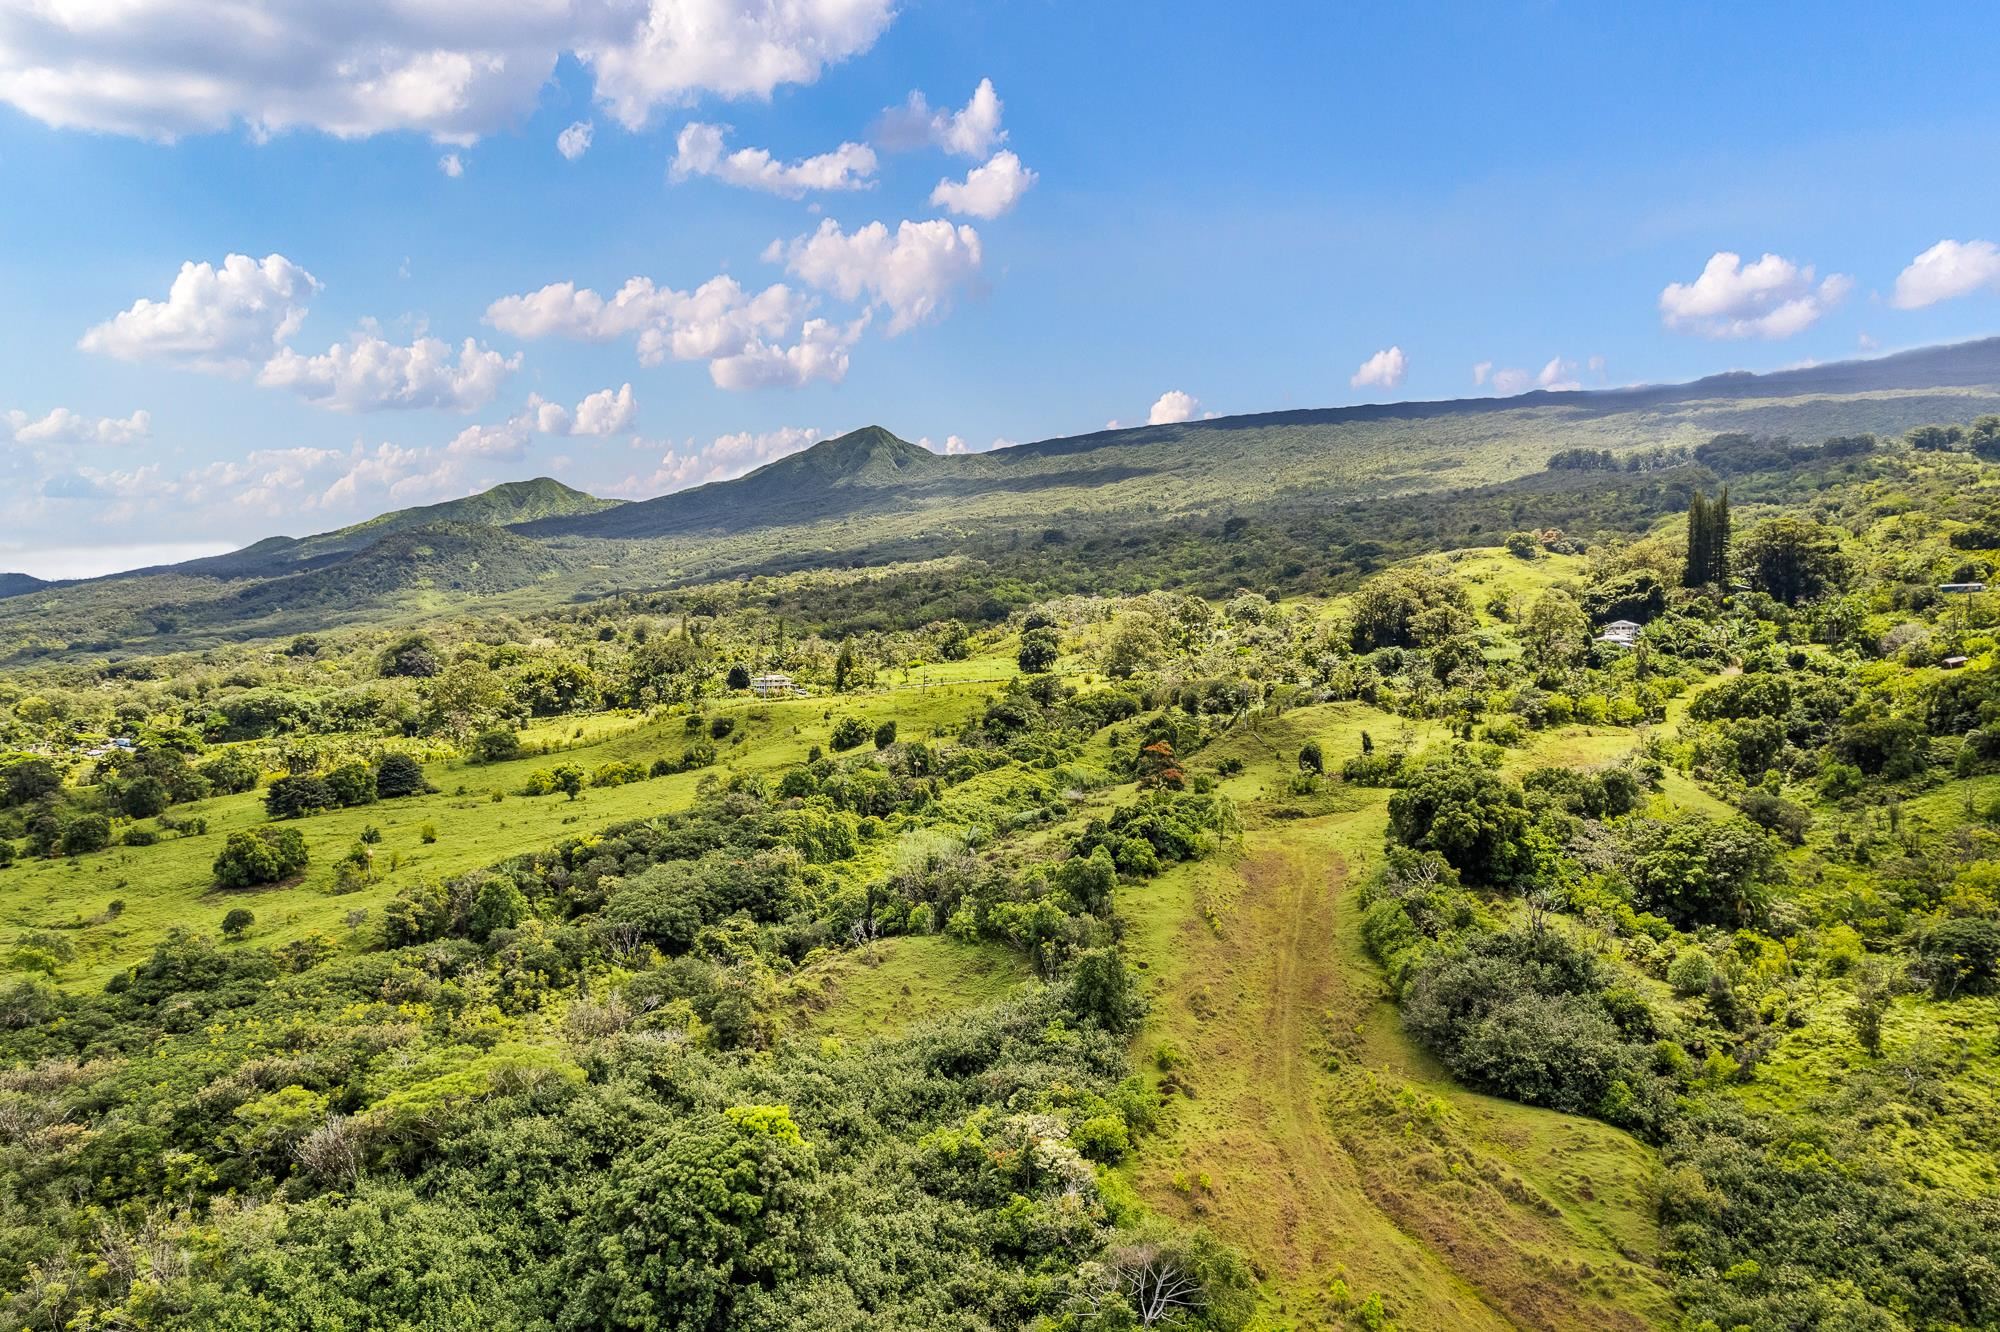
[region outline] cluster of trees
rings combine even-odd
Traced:
[[[1119,952],[1111,911],[1120,882],[1208,852],[1235,832],[1234,810],[1215,794],[1162,790],[1113,814],[1028,841],[1071,816],[1064,788],[1115,780],[1076,761],[1105,725],[1127,725],[1198,749],[1208,730],[1199,689],[1163,714],[1134,689],[1087,693],[1041,673],[1004,690],[954,742],[901,740],[890,722],[769,782],[743,774],[708,780],[693,809],[595,832],[458,878],[409,883],[350,941],[318,935],[260,949],[247,907],[226,919],[227,948],[179,930],[98,995],[25,984],[0,995],[0,1062],[43,1071],[2,1093],[28,1152],[0,1152],[0,1308],[9,1322],[288,1327],[311,1319],[425,1325],[448,1319],[634,1329],[838,1325],[918,1329],[1032,1325],[1240,1327],[1254,1280],[1241,1258],[1203,1234],[1148,1220],[1104,1176],[1154,1124],[1158,1100],[1129,1075],[1125,1038],[1144,1006]],[[1018,947],[1047,981],[1026,997],[850,1052],[836,1042],[787,1039],[790,977],[827,950],[929,932]],[[214,872],[227,889],[283,881],[305,868],[304,838],[285,820],[229,835]],[[387,770],[342,766],[273,783],[288,811],[295,794],[393,789]],[[154,1242],[207,1255],[171,1272],[133,1266],[118,1256]],[[420,1255],[423,1282],[388,1276]],[[728,735],[703,719],[699,744]],[[894,835],[893,855],[861,854]]]
[[[1708,586],[1727,587],[1730,580],[1730,516],[1728,491],[1726,486],[1715,499],[1698,493],[1691,498],[1687,516],[1688,527],[1687,550],[1681,586],[1692,588]]]
[[[320,774],[308,773],[287,775],[275,779],[266,790],[265,803],[267,812],[272,819],[292,819],[327,810],[372,804],[379,799],[392,799],[424,794],[434,790],[416,759],[400,751],[388,751],[379,756],[374,765],[354,761]]]
[[[308,850],[303,836],[297,829],[265,827],[251,830],[230,832],[212,867],[218,887],[236,889],[279,883],[302,873],[309,862]]]

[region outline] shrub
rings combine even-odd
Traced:
[[[1749,922],[1759,911],[1763,882],[1775,869],[1775,856],[1765,831],[1744,819],[1717,820],[1685,810],[1661,821],[1634,817],[1623,827],[1622,867],[1641,903],[1684,929],[1704,924],[1735,926]]]
[[[1123,1116],[1113,1113],[1088,1118],[1072,1127],[1069,1143],[1086,1158],[1108,1165],[1115,1165],[1124,1159],[1130,1147],[1130,1137],[1127,1124]]]
[[[1297,766],[1301,772],[1316,775],[1324,775],[1325,763],[1323,751],[1317,740],[1309,740],[1301,748],[1297,757]]]
[[[874,744],[877,749],[886,749],[895,743],[898,732],[897,722],[892,719],[883,722],[876,729],[873,736]]]
[[[220,928],[224,936],[233,939],[240,939],[255,923],[254,913],[245,907],[234,907],[224,915]]]
[[[377,796],[377,778],[374,770],[365,763],[353,762],[342,766],[327,774],[324,781],[342,807],[354,807],[376,802]]]
[[[269,816],[275,819],[292,819],[339,807],[341,800],[327,781],[314,775],[283,776],[272,783],[265,796],[265,805]]]
[[[1403,765],[1401,756],[1376,753],[1365,753],[1346,760],[1342,765],[1341,778],[1352,785],[1367,787],[1385,787],[1394,785],[1400,778]]]
[[[1753,789],[1744,796],[1741,807],[1745,815],[1760,826],[1783,837],[1790,845],[1797,846],[1803,843],[1805,833],[1811,824],[1811,814],[1804,808],[1763,789]]]
[[[1060,641],[1052,629],[1039,627],[1029,629],[1023,633],[1017,656],[1017,664],[1022,672],[1032,674],[1044,673],[1052,669],[1060,655]]]
[[[1597,1114],[1633,1057],[1601,998],[1605,986],[1601,963],[1554,931],[1474,935],[1461,950],[1433,954],[1413,977],[1405,996],[1404,1015],[1413,1033],[1435,1050],[1455,1074],[1473,1085],[1527,1102],[1577,1113]]]
[[[170,801],[169,793],[163,782],[149,775],[144,775],[122,786],[118,793],[119,808],[126,817],[138,819],[155,817],[166,809]]]
[[[852,717],[843,717],[833,728],[829,742],[832,748],[837,752],[843,752],[854,749],[867,741],[870,737],[870,731],[860,719]]]
[[[239,888],[279,882],[302,871],[308,863],[308,852],[303,836],[294,828],[263,827],[254,830],[231,832],[213,867],[216,883],[225,888]]]
[[[376,766],[376,782],[378,795],[385,800],[430,793],[433,789],[425,777],[422,767],[412,756],[398,752],[383,754]]]
[[[218,794],[237,794],[254,789],[261,775],[256,765],[247,758],[237,752],[225,752],[196,767],[197,773],[210,783],[211,789]]]
[[[1676,992],[1685,996],[1699,995],[1707,991],[1715,974],[1713,962],[1708,953],[1698,948],[1691,947],[1683,949],[1675,955],[1666,972],[1666,979]]]
[[[1945,999],[1993,993],[2000,985],[2000,921],[1982,918],[1950,918],[1929,924],[1916,933],[1917,974],[1928,981],[1936,998]]]
[[[709,733],[712,738],[719,741],[725,739],[733,732],[736,726],[736,718],[729,716],[717,716],[709,723]]]
[[[1438,851],[1459,872],[1477,883],[1507,883],[1531,870],[1533,859],[1527,840],[1528,820],[1522,791],[1467,755],[1457,753],[1445,759],[1422,764],[1413,771],[1406,785],[1392,796],[1389,805],[1390,829],[1396,840],[1413,849]]]
[[[471,750],[471,758],[478,763],[491,763],[509,761],[519,757],[522,751],[518,734],[509,727],[493,727],[480,732],[474,739]]]
[[[103,850],[111,844],[112,832],[109,820],[101,814],[83,814],[63,825],[60,838],[60,850],[64,856],[73,856]]]
[[[300,973],[339,954],[340,944],[336,939],[322,932],[314,932],[281,946],[276,952],[276,960],[287,972]]]

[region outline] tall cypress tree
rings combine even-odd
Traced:
[[[1691,497],[1688,513],[1688,538],[1682,585],[1692,588],[1710,585],[1726,588],[1728,584],[1730,528],[1727,488],[1717,497],[1712,499],[1698,492]]]
[[[1710,507],[1708,515],[1708,581],[1725,590],[1729,584],[1730,519],[1728,490],[1725,485],[1718,498]]]
[[[1712,513],[1710,502],[1698,491],[1691,496],[1688,512],[1688,528],[1687,549],[1682,585],[1691,588],[1700,587],[1706,582],[1710,566],[1709,554]]]

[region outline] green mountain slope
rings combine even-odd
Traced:
[[[0,573],[0,599],[26,594],[49,585],[46,581],[24,573]]]
[[[2000,338],[1882,358],[1757,375],[1730,373],[1680,385],[1265,413],[1051,439],[977,455],[939,457],[873,425],[731,480],[590,515],[569,516],[526,525],[533,534],[621,539],[698,535],[724,537],[816,524],[867,524],[871,536],[906,535],[948,524],[955,530],[1082,517],[1162,515],[1296,497],[1335,502],[1490,483],[1533,472],[1555,451],[1576,445],[1614,450],[1700,442],[1719,432],[1740,431],[1809,439],[1867,430],[1894,434],[1931,420],[1958,419],[2000,404]]]
[[[465,596],[489,595],[523,586],[558,570],[561,562],[546,546],[502,528],[441,522],[393,531],[351,554],[288,576],[256,582],[236,595],[235,608],[250,614],[282,610],[294,613],[312,607],[346,608],[374,603],[408,592],[438,591]]]
[[[522,524],[524,531],[542,535],[568,534],[607,537],[650,537],[700,531],[725,533],[775,525],[803,523],[834,516],[851,517],[905,500],[910,492],[952,474],[951,461],[899,438],[880,426],[869,426],[773,462],[739,478],[718,482],[601,512],[555,515]]]
[[[526,481],[505,483],[466,498],[393,511],[345,528],[300,539],[273,536],[236,552],[172,566],[173,572],[229,579],[271,577],[368,547],[391,533],[446,524],[467,527],[502,527],[544,519],[597,513],[623,506],[623,501],[597,498],[546,476]],[[146,569],[136,574],[156,573],[160,569]]]
[[[1065,536],[1163,534],[1231,515],[1288,521],[1497,486],[1530,485],[1556,451],[1580,447],[1625,456],[1666,447],[1692,448],[1725,431],[1806,440],[1870,431],[1895,436],[1917,425],[2000,411],[2000,339],[1760,376],[1729,373],[1685,385],[1271,413],[1093,433],[965,456],[939,456],[872,425],[736,478],[634,504],[600,500],[546,478],[497,487],[477,497],[398,512],[317,537],[273,537],[228,555],[86,582],[54,584],[0,600],[0,659],[57,652],[122,652],[334,625],[428,594],[441,612],[451,597],[515,593],[523,605],[776,572],[977,554],[1060,532]],[[389,537],[442,525],[460,533],[415,560]]]

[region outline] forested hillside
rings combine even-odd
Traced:
[[[1262,507],[1124,528],[1046,523],[949,558],[880,538],[897,563],[652,587],[564,603],[505,594],[562,580],[565,543],[493,523],[426,521],[229,595],[321,626],[185,651],[17,660],[0,686],[0,1327],[44,1328],[1791,1329],[1927,1332],[2000,1326],[2000,610],[1984,587],[2000,557],[2000,416],[1968,415],[1885,433],[1548,434],[1522,472],[1407,497],[1270,494]],[[778,464],[884,494],[930,483],[947,462],[875,433]],[[399,574],[423,579],[423,614],[353,613],[342,588],[387,597]]]

